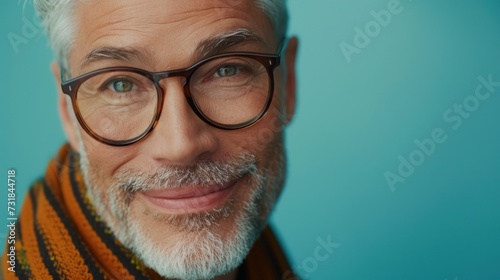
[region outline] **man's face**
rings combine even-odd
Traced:
[[[207,278],[231,271],[242,261],[263,227],[283,185],[285,166],[282,129],[293,112],[294,102],[294,78],[293,67],[295,51],[293,45],[286,62],[288,72],[281,66],[275,70],[275,86],[273,102],[268,112],[259,122],[248,128],[231,131],[218,129],[203,122],[191,109],[184,96],[182,78],[163,79],[160,84],[165,94],[161,117],[155,129],[144,139],[132,145],[121,147],[109,146],[94,140],[76,125],[68,113],[65,102],[60,102],[65,129],[71,144],[81,154],[82,164],[90,195],[98,212],[123,244],[133,250],[148,265],[165,277],[188,278]],[[70,53],[70,74],[74,77],[97,69],[114,66],[131,66],[154,72],[188,67],[200,59],[198,44],[222,34],[229,34],[239,29],[247,29],[262,40],[251,40],[234,45],[222,52],[242,52],[275,53],[278,46],[270,19],[251,1],[238,1],[238,6],[229,1],[146,0],[142,1],[109,0],[105,1],[75,1],[76,39]],[[125,59],[119,56],[99,57],[81,64],[95,49],[118,48],[134,52],[134,57]]]

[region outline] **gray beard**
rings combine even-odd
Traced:
[[[149,267],[163,277],[168,278],[192,280],[197,279],[210,279],[230,272],[241,264],[267,223],[267,219],[278,197],[284,182],[285,164],[285,154],[280,143],[273,165],[268,170],[258,170],[255,157],[247,154],[224,162],[201,161],[188,168],[170,167],[162,167],[152,174],[146,174],[129,170],[117,173],[115,177],[116,183],[106,189],[99,185],[99,171],[89,170],[90,166],[82,142],[80,142],[80,163],[87,187],[88,194],[98,214],[107,224],[121,243],[132,251]],[[131,216],[130,205],[136,193],[155,189],[176,188],[187,185],[203,185],[224,184],[239,179],[252,188],[247,201],[234,201],[230,199],[223,205],[212,210],[195,213],[174,215],[162,215],[154,213],[147,208],[142,214],[153,218],[155,222],[170,226],[174,231],[177,239],[173,244],[156,242],[149,237],[152,228],[144,227],[139,218]],[[223,239],[220,225],[223,221],[234,218],[233,227],[229,235]],[[173,233],[165,232],[165,237]]]

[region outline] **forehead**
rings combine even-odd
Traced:
[[[177,58],[191,56],[198,43],[212,37],[242,28],[248,29],[264,40],[270,50],[255,50],[259,51],[272,51],[276,44],[273,30],[270,20],[260,8],[256,6],[253,0],[222,0],[206,1],[184,0],[108,0],[104,1],[76,1],[75,12],[76,25],[74,46],[70,53],[72,68],[75,63],[79,65],[86,54],[97,48],[110,47],[116,47],[145,50],[146,55],[157,64],[168,62],[169,67],[181,67],[190,62]],[[164,61],[158,61],[159,56]]]

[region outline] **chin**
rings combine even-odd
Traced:
[[[243,195],[244,199],[240,196],[236,198],[231,198],[217,208],[201,212],[170,215],[156,212],[152,206],[139,199],[134,199],[130,204],[130,211],[125,219],[124,228],[115,231],[119,240],[136,254],[146,265],[154,270],[163,277],[178,279],[211,279],[219,275],[226,274],[235,269],[241,264],[266,224],[269,211],[264,207],[262,182]],[[245,201],[245,203],[235,203],[235,201]]]

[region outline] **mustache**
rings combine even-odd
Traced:
[[[191,186],[204,186],[223,185],[241,178],[248,173],[258,176],[256,160],[255,156],[250,154],[246,154],[230,158],[223,161],[200,160],[193,164],[187,167],[177,166],[161,166],[151,173],[139,172],[131,170],[126,170],[117,174],[117,187],[126,193],[145,192],[153,190],[160,190],[173,189]]]

